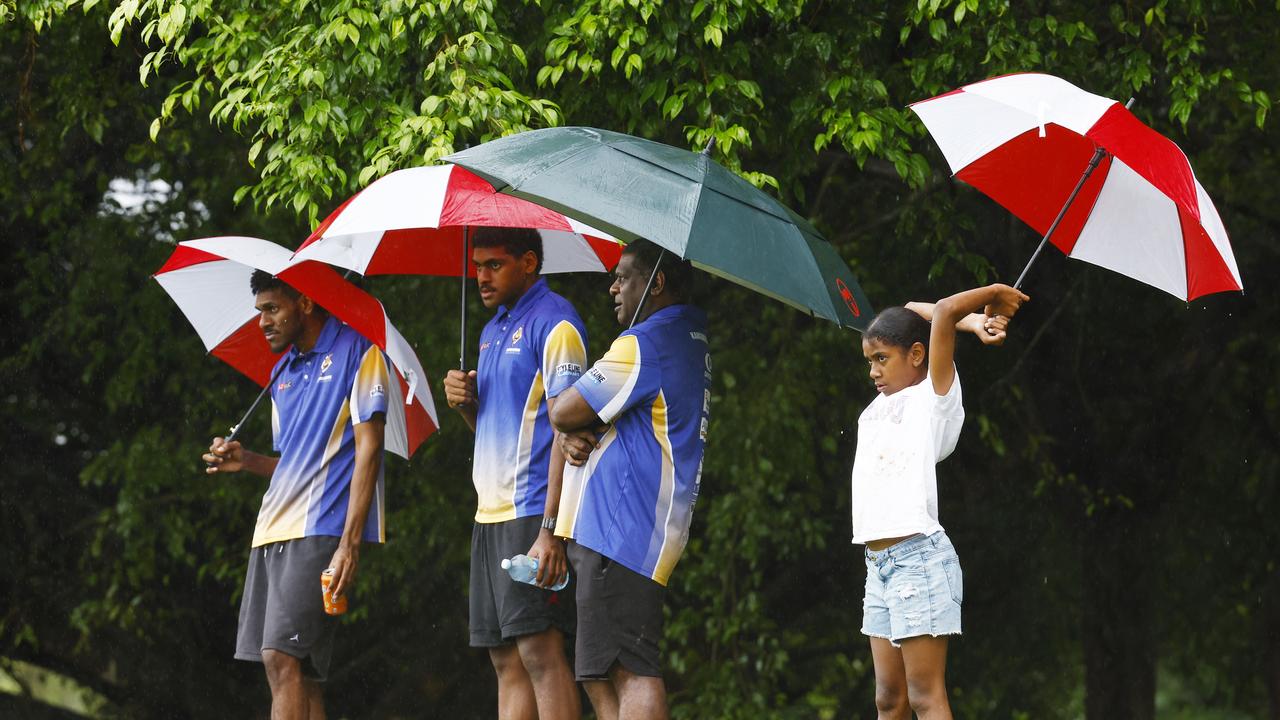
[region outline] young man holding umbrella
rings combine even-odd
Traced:
[[[273,352],[288,351],[274,369],[271,391],[274,444],[279,456],[265,456],[244,449],[239,442],[215,438],[203,458],[211,475],[245,470],[270,478],[255,528],[239,621],[236,658],[264,663],[272,694],[272,718],[325,717],[320,684],[328,675],[337,618],[325,614],[320,585],[321,573],[332,567],[331,592],[339,598],[355,583],[361,542],[383,542],[383,448],[389,374],[387,360],[378,348],[293,288],[264,271],[256,271],[250,281],[262,331]]]
[[[586,362],[586,332],[571,303],[551,291],[541,277],[542,239],[535,229],[480,228],[472,238],[473,258],[480,295],[485,307],[498,310],[483,330],[476,371],[449,371],[444,383],[448,402],[475,432],[473,478],[479,501],[473,530],[470,593],[470,645],[487,648],[498,680],[499,718],[548,720],[575,719],[580,715],[579,694],[564,651],[564,634],[575,632],[572,591],[551,591],[568,570],[563,541],[554,536],[564,462],[547,415],[561,393],[580,377]],[[500,566],[501,560],[522,553],[538,559],[537,587],[513,581]]]
[[[579,624],[575,659],[578,678],[584,681],[596,713],[603,720],[668,717],[658,646],[663,634],[663,603],[666,583],[686,544],[699,485],[709,416],[711,368],[704,313],[688,303],[692,266],[647,241],[637,240],[625,247],[611,289],[620,325],[637,321],[577,383],[561,395],[551,413],[568,462],[576,467],[566,473],[557,534],[573,540],[568,549],[577,578]],[[604,430],[597,440],[593,429]]]

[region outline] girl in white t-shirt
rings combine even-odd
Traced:
[[[960,385],[953,360],[957,329],[974,332],[985,344],[1002,344],[1008,320],[1029,297],[1008,286],[996,284],[959,293],[933,304],[914,303],[881,311],[862,337],[862,348],[878,393],[859,418],[857,450],[852,474],[853,543],[864,544],[867,571],[862,632],[870,638],[876,678],[876,704],[881,720],[908,719],[913,711],[923,720],[951,717],[944,680],[947,638],[961,631],[962,574],[958,558],[938,519],[935,465],[954,450],[964,418]]]

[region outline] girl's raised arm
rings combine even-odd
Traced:
[[[954,349],[957,324],[974,312],[983,312],[988,316],[1003,316],[1010,319],[1015,315],[1022,303],[1029,300],[1028,296],[1009,286],[1002,284],[994,284],[984,287],[971,289],[940,300],[933,308],[930,337],[929,357],[929,372],[936,395],[945,395],[950,389],[954,380]],[[923,316],[923,312],[912,304],[907,306]]]

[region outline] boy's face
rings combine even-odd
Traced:
[[[922,343],[915,343],[908,349],[877,338],[868,339],[864,338],[862,342],[863,353],[870,366],[869,375],[876,387],[877,391],[887,396],[921,382],[927,374],[927,368],[924,364],[926,353]]]
[[[529,277],[536,271],[537,259],[533,252],[527,252],[522,258],[517,258],[508,253],[504,247],[478,247],[473,250],[472,259],[475,266],[477,283],[482,302],[486,308],[492,309],[500,305],[510,308],[522,295],[530,284]]]
[[[259,325],[273,353],[280,353],[296,342],[305,330],[301,298],[294,298],[282,290],[273,288],[261,291],[255,296],[255,307],[259,313]]]

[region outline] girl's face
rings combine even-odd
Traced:
[[[907,348],[887,342],[878,338],[864,338],[862,342],[863,353],[870,366],[869,375],[876,387],[877,391],[887,396],[923,381],[928,373],[925,363],[926,352],[924,346],[918,342]]]

